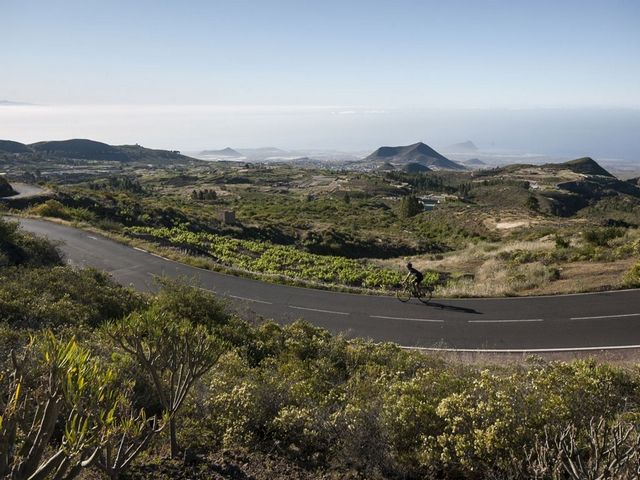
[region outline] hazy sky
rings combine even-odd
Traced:
[[[155,106],[166,115],[172,115],[169,105],[178,107],[178,117],[200,131],[194,135],[172,133],[167,117],[158,122],[166,129],[163,143],[195,148],[223,146],[268,130],[275,134],[276,140],[314,135],[300,128],[328,128],[329,147],[347,146],[342,140],[331,143],[330,132],[339,132],[345,121],[330,122],[346,111],[370,117],[382,112],[407,112],[393,119],[408,122],[415,111],[450,112],[472,109],[604,108],[640,109],[640,1],[542,0],[467,1],[349,0],[162,1],[132,0],[0,0],[0,98],[56,107],[118,105],[123,119],[151,114],[137,105]],[[104,108],[85,107],[84,116],[70,117],[69,109],[53,114],[33,111],[33,128],[26,121],[16,135],[24,140],[50,133],[75,137],[73,128],[105,140],[137,135],[141,142],[159,135],[151,115],[138,125],[128,121],[125,129],[109,123],[113,114],[94,119],[95,131],[87,128],[87,116],[104,114]],[[0,106],[0,138],[13,134],[24,117]],[[213,124],[203,111],[188,117],[186,105],[206,106],[216,114]],[[319,110],[333,115],[314,125],[313,117]],[[368,140],[353,142],[351,147],[380,143],[372,134]],[[473,131],[460,131],[449,136],[464,139],[475,136]],[[288,113],[280,129],[272,123],[282,120],[281,111]],[[247,121],[251,115],[261,115],[263,122]],[[426,127],[423,136],[414,140],[429,140]],[[265,115],[275,110],[277,114],[267,121]],[[46,117],[54,122],[44,127]]]

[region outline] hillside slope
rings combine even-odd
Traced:
[[[9,153],[18,155],[22,161],[26,160],[37,163],[43,161],[60,161],[64,163],[68,160],[100,161],[162,165],[177,163],[184,163],[197,162],[198,160],[181,154],[177,151],[145,148],[139,145],[112,145],[88,139],[70,139],[58,141],[43,141],[28,145],[6,140],[0,140],[0,153]]]
[[[367,157],[363,159],[363,162],[374,163],[388,163],[402,167],[403,166],[412,163],[420,164],[428,167],[432,169],[453,170],[466,170],[464,166],[450,160],[427,145],[421,142],[406,146],[384,146],[379,148]]]
[[[0,140],[0,153],[28,153],[32,151],[28,146],[22,143],[8,140]]]
[[[127,161],[132,162],[164,164],[180,163],[199,162],[196,159],[183,155],[178,151],[146,148],[139,145],[120,145],[114,147],[117,149],[127,157]]]
[[[564,168],[579,174],[604,176],[614,178],[616,178],[596,162],[596,161],[589,157],[584,157],[558,164],[545,164],[543,167],[555,169],[559,170]]]
[[[120,161],[125,162],[129,160],[126,154],[115,147],[104,143],[86,139],[72,139],[60,141],[42,141],[31,145],[34,151],[43,153],[49,155],[74,159],[96,160],[109,161]]]
[[[572,216],[584,208],[595,206],[606,200],[611,208],[611,201],[615,204],[626,202],[630,210],[640,203],[640,187],[632,182],[620,180],[601,167],[596,161],[586,157],[566,162],[540,165],[518,164],[475,173],[475,179],[491,178],[505,182],[519,182],[527,186],[522,195],[535,195],[541,203],[542,209],[556,215],[567,217]],[[496,202],[501,199],[497,195]]]

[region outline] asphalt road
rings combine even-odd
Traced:
[[[394,298],[356,295],[277,285],[217,273],[180,264],[143,251],[119,244],[99,235],[41,220],[19,219],[23,229],[61,243],[61,248],[70,264],[90,266],[109,272],[117,282],[142,290],[153,290],[155,274],[187,278],[204,288],[230,298],[240,311],[287,323],[301,318],[336,333],[342,333],[350,337],[362,337],[380,341],[392,341],[406,347],[479,351],[562,351],[640,348],[640,290],[635,290],[560,296],[491,299],[434,299],[428,306],[413,300],[405,305]]]

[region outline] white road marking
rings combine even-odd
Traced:
[[[469,320],[468,323],[518,323],[537,322],[541,322],[544,320],[542,319],[515,319],[511,320]]]
[[[597,319],[616,318],[631,317],[640,316],[640,313],[633,313],[629,314],[609,315],[598,316],[578,317],[571,317],[570,320],[586,320]]]
[[[147,251],[138,247],[132,247],[133,249],[141,252],[148,253]]]
[[[271,302],[254,299],[244,297],[240,296],[232,295],[227,295],[228,297],[241,300],[253,302],[258,303],[271,305],[273,303]]]
[[[98,238],[94,236],[88,235],[87,237],[90,239],[94,240],[98,240]]]
[[[400,348],[408,350],[427,351],[461,352],[464,353],[542,353],[565,352],[588,351],[611,350],[640,349],[640,345],[615,345],[613,346],[576,347],[554,348],[543,348],[521,349],[482,349],[460,348],[417,347],[405,346],[400,346]]]
[[[196,288],[203,291],[211,293],[216,293],[215,289],[211,288],[207,288],[198,286],[193,286]]]
[[[393,320],[414,321],[419,322],[442,323],[444,322],[444,320],[434,319],[412,318],[400,317],[381,316],[375,315],[370,315],[370,318],[388,319]]]
[[[346,312],[335,311],[319,309],[303,307],[298,306],[288,305],[289,308],[301,310],[313,311],[323,313],[342,315],[350,315],[350,313]]]

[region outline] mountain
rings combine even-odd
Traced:
[[[424,143],[421,142],[406,146],[398,146],[394,147],[386,146],[381,147],[367,157],[363,159],[363,162],[370,163],[388,163],[402,167],[403,166],[410,163],[416,163],[437,170],[466,170],[464,166],[450,160],[445,157]]]
[[[0,153],[28,153],[33,151],[26,145],[22,143],[8,140],[0,140]]]
[[[229,147],[219,150],[203,150],[198,154],[205,156],[213,156],[234,157],[239,157],[243,156],[241,153]]]
[[[466,152],[477,152],[479,148],[471,141],[469,140],[464,142],[454,144],[447,147],[444,150],[448,152],[459,152],[457,153]]]

